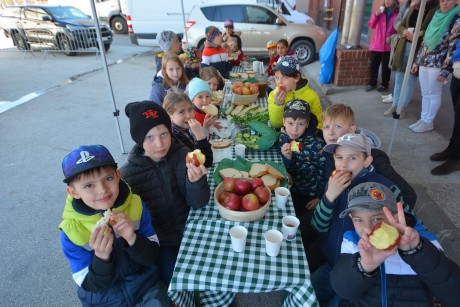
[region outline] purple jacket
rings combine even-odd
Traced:
[[[368,26],[373,29],[375,29],[374,35],[371,43],[369,48],[371,51],[384,52],[390,52],[391,48],[390,44],[386,42],[386,39],[396,32],[393,26],[394,25],[394,21],[400,10],[395,10],[390,18],[389,24],[386,26],[386,12],[383,13],[378,16],[373,12],[368,22]]]

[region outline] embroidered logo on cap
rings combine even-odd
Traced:
[[[159,116],[158,117],[158,112],[156,111],[154,111],[150,109],[151,110],[146,110],[148,111],[141,113],[146,116],[145,117],[146,119],[149,118],[158,118]]]
[[[377,201],[381,201],[385,200],[385,196],[384,192],[376,188],[373,188],[369,190],[369,196],[373,199]]]

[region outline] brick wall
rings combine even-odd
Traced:
[[[362,46],[361,49],[350,49],[348,50],[337,44],[335,63],[333,84],[337,86],[366,85],[368,85],[370,81],[370,68],[369,64],[370,50]]]

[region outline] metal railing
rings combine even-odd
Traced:
[[[0,51],[13,51],[32,52],[36,51],[49,52],[61,52],[67,55],[72,56],[78,53],[98,52],[99,45],[95,28],[67,27],[69,28],[48,28],[32,29],[16,28],[8,29],[0,28],[0,31],[12,42],[12,46],[5,48],[0,48]],[[109,28],[101,28],[103,44],[106,51],[109,50],[113,37]]]

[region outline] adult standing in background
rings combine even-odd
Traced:
[[[452,28],[452,22],[460,11],[460,6],[456,5],[456,0],[440,0],[440,10],[437,10],[426,30],[423,42],[411,71],[413,73],[419,73],[419,79],[422,96],[422,109],[420,119],[415,123],[408,127],[413,131],[419,133],[425,132],[434,129],[433,122],[441,104],[441,96],[442,86],[445,80],[440,81],[438,78],[443,63],[448,52],[448,48],[453,38],[449,33]]]
[[[388,90],[389,86],[391,71],[389,67],[390,53],[391,52],[390,37],[396,32],[393,27],[394,21],[399,12],[398,7],[395,0],[384,0],[384,6],[381,6],[379,10],[372,14],[368,22],[369,27],[375,30],[373,38],[369,48],[371,52],[370,59],[370,84],[366,87],[366,91],[370,91],[376,89],[380,64],[381,64],[381,82],[380,87],[376,90],[383,92]]]
[[[229,19],[226,19],[224,22],[225,33],[223,35],[223,42],[227,42],[227,41],[230,37],[234,37],[237,41],[238,46],[238,50],[242,50],[242,42],[240,36],[234,32],[234,25],[233,20]]]
[[[445,161],[444,163],[432,169],[431,173],[434,175],[446,175],[460,170],[460,36],[460,16],[456,21],[452,29],[451,33],[456,32],[457,43],[450,46],[448,55],[440,73],[440,78],[444,78],[442,73],[446,72],[453,71],[450,88],[454,110],[454,125],[451,138],[448,146],[444,151],[433,154],[429,159],[433,161]]]

